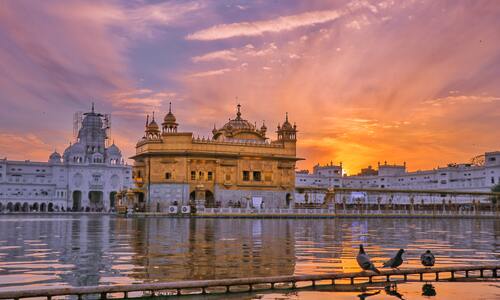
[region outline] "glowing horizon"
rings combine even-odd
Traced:
[[[3,1],[0,7],[0,102],[0,157],[45,161],[54,148],[61,153],[72,139],[73,112],[90,110],[90,102],[96,102],[96,111],[113,114],[112,137],[127,158],[133,154],[136,141],[142,138],[146,114],[156,111],[157,119],[163,118],[171,100],[181,131],[192,131],[195,136],[209,136],[214,123],[219,127],[234,116],[236,103],[242,103],[243,118],[259,124],[265,119],[270,138],[274,138],[276,124],[283,121],[286,111],[298,127],[298,156],[307,159],[298,163],[298,169],[311,169],[314,164],[342,163],[350,175],[356,173],[362,168],[383,161],[402,164],[406,160],[409,170],[429,169],[455,162],[468,162],[473,156],[500,149],[500,143],[495,128],[500,128],[500,40],[500,5],[490,2],[476,4],[464,1],[375,1],[284,1],[264,2],[227,1],[118,1],[92,2],[77,0],[64,2]]]

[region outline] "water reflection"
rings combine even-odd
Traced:
[[[397,285],[397,283],[392,283],[386,286],[385,286],[384,290],[387,295],[395,297],[399,299],[404,299],[402,294],[398,292]]]
[[[437,294],[435,287],[432,284],[428,283],[427,283],[422,286],[422,296],[426,296],[430,297],[438,295]]]
[[[359,294],[356,296],[360,299],[366,299],[369,297],[377,295],[384,291],[387,296],[394,297],[400,299],[405,299],[402,293],[398,292],[398,283],[388,283],[384,286],[375,291],[368,292],[366,291]],[[422,296],[426,296],[431,297],[437,295],[435,287],[429,283],[425,283],[422,287]],[[365,285],[370,288],[375,289],[373,285]]]
[[[365,292],[358,295],[356,296],[360,299],[367,299],[368,297],[380,294],[381,291],[379,289],[378,291],[369,293],[370,292]]]
[[[390,257],[400,248],[406,249],[405,262],[401,267],[420,267],[420,255],[429,248],[436,255],[436,266],[463,264],[486,264],[497,263],[500,253],[499,248],[500,220],[404,219],[198,219],[176,218],[122,218],[106,216],[64,216],[42,217],[17,215],[0,217],[0,290],[20,286],[34,286],[60,284],[79,286],[104,284],[201,279],[359,271],[355,258],[358,243],[363,243],[377,266]],[[397,289],[384,290],[380,293],[397,297]],[[418,293],[432,293],[430,288],[423,289]],[[361,297],[370,297],[366,291]]]

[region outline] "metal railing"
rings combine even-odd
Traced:
[[[88,295],[97,295],[102,299],[107,299],[109,294],[121,293],[124,298],[128,298],[130,292],[138,292],[145,296],[152,296],[159,295],[164,296],[185,294],[186,290],[191,290],[196,289],[198,293],[204,294],[208,292],[211,294],[216,292],[207,289],[214,288],[223,288],[222,293],[234,292],[231,287],[247,286],[246,291],[273,289],[279,284],[285,284],[290,288],[297,288],[297,283],[309,282],[313,287],[320,284],[324,285],[325,279],[330,284],[335,285],[340,280],[348,280],[348,284],[354,284],[356,279],[367,279],[368,283],[386,281],[390,281],[391,277],[402,276],[404,281],[408,280],[408,276],[416,275],[421,282],[425,279],[425,274],[433,274],[433,280],[456,280],[462,278],[497,278],[497,271],[500,265],[485,265],[481,266],[466,266],[444,267],[382,270],[379,274],[369,271],[350,273],[331,273],[311,275],[295,275],[264,277],[238,278],[227,279],[205,280],[150,283],[125,285],[96,286],[80,287],[55,287],[33,288],[25,290],[0,291],[0,299],[15,299],[41,297],[49,299],[60,296],[77,296],[79,300]],[[450,274],[448,278],[443,278],[446,273]]]
[[[281,208],[197,208],[196,215],[278,215],[314,215],[337,216],[349,216],[353,215],[366,216],[383,216],[387,215],[416,216],[422,216],[465,217],[472,217],[476,216],[483,217],[500,217],[500,212],[496,211],[464,210],[441,210],[443,209],[429,210],[393,209],[355,209],[351,208],[347,209],[337,208],[291,208],[287,209]]]

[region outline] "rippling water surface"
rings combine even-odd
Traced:
[[[0,217],[0,290],[34,286],[61,285],[79,286],[178,280],[321,273],[359,271],[355,259],[358,244],[363,242],[368,253],[377,264],[392,256],[400,247],[407,250],[404,267],[419,266],[419,255],[429,248],[436,254],[438,266],[467,264],[498,264],[500,255],[500,220],[457,219],[241,219],[136,218],[124,218],[108,216],[67,216],[5,215]],[[291,294],[281,294],[276,297],[310,299],[306,292]],[[500,296],[494,292],[488,292],[488,296]],[[498,285],[491,291],[500,291]],[[275,294],[269,294],[261,297],[271,297]],[[412,290],[410,283],[406,288]]]

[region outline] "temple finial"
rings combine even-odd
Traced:
[[[149,124],[149,113],[147,116],[146,123],[146,128]]]
[[[94,102],[92,102],[91,112],[94,113]]]
[[[286,112],[286,122],[288,122],[288,112]]]
[[[241,106],[239,103],[237,106],[237,118],[240,118],[241,116],[241,111],[240,110]]]
[[[153,110],[152,115],[152,121],[156,120],[155,119],[155,114]]]
[[[169,102],[169,113],[171,113],[171,102]]]

